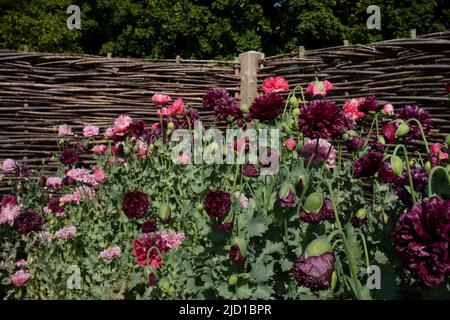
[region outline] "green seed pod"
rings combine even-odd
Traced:
[[[407,135],[409,131],[410,130],[408,125],[406,123],[402,122],[398,128],[395,134],[396,139],[397,138],[401,138]]]
[[[249,106],[248,104],[243,102],[242,104],[241,102],[240,109],[244,114],[249,112]]]
[[[333,292],[336,287],[338,281],[338,277],[336,272],[334,270],[332,274],[331,287],[331,289]]]
[[[294,116],[295,117],[297,118],[300,114],[300,109],[297,107],[293,109],[292,112]]]
[[[380,218],[380,222],[384,225],[386,225],[387,224],[389,220],[389,216],[385,213],[383,213]]]
[[[131,154],[131,150],[129,146],[124,146],[123,149],[125,155],[129,156]]]
[[[238,277],[237,276],[233,274],[234,275],[231,275],[228,279],[228,283],[231,287],[232,286],[236,285],[238,281]]]
[[[233,122],[235,119],[236,118],[232,116],[228,116],[227,115],[226,120],[229,124],[233,123]]]
[[[158,215],[161,220],[166,220],[170,215],[170,208],[168,204],[162,204],[159,210]]]
[[[174,123],[172,121],[167,124],[167,129],[170,131],[172,131],[175,127]]]
[[[323,204],[323,196],[321,193],[317,192],[313,192],[306,198],[304,204],[304,208],[307,213],[316,213],[322,208]]]
[[[361,208],[355,213],[355,217],[359,219],[362,219],[366,217],[368,213],[366,209],[365,208]]]
[[[348,141],[350,136],[349,135],[348,133],[344,133],[342,136],[343,141],[347,142]]]
[[[427,161],[424,165],[424,170],[428,172],[429,171],[431,170],[431,165],[430,161]]]
[[[403,161],[397,156],[391,156],[391,166],[393,171],[397,176],[401,176],[403,173]]]
[[[318,256],[322,255],[323,253],[332,252],[332,248],[327,238],[325,237],[319,237],[309,243],[305,249],[305,258],[311,257]]]
[[[289,100],[289,103],[295,108],[297,108],[299,104],[298,99],[293,95],[292,95]]]

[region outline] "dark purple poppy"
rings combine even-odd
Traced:
[[[35,231],[41,231],[44,223],[42,216],[35,212],[22,212],[15,218],[14,222],[14,226],[16,230],[20,233],[25,234]]]
[[[380,180],[386,183],[391,183],[396,177],[396,175],[393,170],[390,162],[390,158],[389,158],[385,160],[380,167],[379,172],[379,176]]]
[[[294,265],[293,271],[295,279],[299,285],[307,287],[312,291],[317,291],[327,289],[331,287],[332,279],[332,275],[334,270],[335,258],[333,253],[329,252],[326,252],[320,255],[305,258],[304,254],[298,257]]]
[[[354,162],[353,168],[354,172],[353,174],[354,178],[368,177],[372,176],[377,173],[382,163],[384,155],[376,151],[371,150],[359,158]]]
[[[358,137],[353,137],[348,140],[347,143],[347,147],[350,152],[354,152],[360,150],[364,147],[365,141],[362,137],[356,136]]]
[[[335,137],[340,137],[346,130],[354,129],[355,125],[354,120],[350,119],[334,102],[327,100],[314,100],[307,105],[302,107],[300,112],[301,116],[299,119],[299,126],[302,133],[307,137],[314,139],[318,138],[327,139]]]
[[[206,212],[210,217],[219,218],[224,216],[230,211],[231,207],[231,197],[229,193],[218,189],[216,189],[209,192],[206,197],[204,203],[204,208]]]
[[[396,139],[396,135],[397,127],[394,123],[390,123],[383,126],[381,131],[385,139],[390,143],[394,143]]]
[[[143,233],[148,233],[156,231],[157,227],[157,223],[155,219],[150,219],[146,221],[141,225],[141,229]]]
[[[138,219],[142,217],[147,211],[149,206],[149,199],[147,194],[143,192],[139,191],[133,191],[126,193],[123,199],[122,203],[122,207],[123,211],[128,218],[133,219]]]
[[[408,192],[409,186],[409,181],[407,171],[405,169],[402,175],[395,178],[392,183],[392,187],[394,192],[405,205],[411,205],[411,196],[409,190]],[[420,167],[415,166],[411,168],[411,173],[414,189],[417,193],[424,193],[428,182],[428,173],[424,169]]]
[[[272,91],[271,93],[267,93],[261,96],[256,98],[251,105],[249,110],[248,117],[249,120],[257,119],[263,121],[268,120],[272,120],[278,117],[282,113],[285,101],[281,95]]]
[[[413,118],[417,119],[421,123],[425,136],[430,132],[430,130],[433,126],[430,116],[429,112],[424,109],[419,107],[415,105],[407,105],[398,111],[395,118],[406,121]],[[414,121],[408,122],[409,131],[404,138],[407,142],[414,139],[422,139],[419,127]]]
[[[410,271],[412,276],[419,281],[421,285],[429,287],[443,283],[450,274],[450,256],[449,252],[450,234],[450,200],[444,200],[439,197],[435,196],[417,203],[408,211],[402,214],[398,220],[392,233],[395,248],[405,267]]]
[[[290,189],[289,189],[286,195],[282,198],[280,198],[280,190],[277,192],[276,197],[280,207],[285,208],[290,208],[294,206],[296,206],[295,205],[297,198],[296,194]]]
[[[238,244],[235,244],[230,247],[229,257],[233,262],[241,264],[242,263],[245,261],[245,257],[242,254],[240,248]]]
[[[60,156],[60,162],[65,165],[69,165],[75,163],[79,161],[79,158],[77,152],[73,150],[67,149],[65,150],[63,150]]]
[[[259,172],[256,168],[254,164],[245,164],[243,168],[243,172],[244,176],[251,177],[257,177],[259,176]]]
[[[370,112],[374,112],[378,111],[381,107],[378,102],[375,96],[369,96],[367,97],[366,97],[363,103],[359,106],[359,110],[362,112],[366,113]]]

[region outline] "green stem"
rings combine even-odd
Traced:
[[[363,244],[364,251],[365,255],[366,265],[369,270],[370,265],[368,253],[368,251],[366,243],[365,236],[360,232],[356,233],[361,237]]]
[[[330,201],[331,201],[337,226],[341,234],[342,241],[347,258],[350,270],[351,276],[354,286],[356,298],[359,300],[362,298],[361,290],[359,282],[357,278],[358,273],[357,270],[356,265],[351,254],[350,247],[348,240],[343,231],[338,212],[336,203],[334,198],[332,186],[329,180],[325,182],[329,191]]]
[[[428,179],[428,184],[427,188],[428,193],[428,197],[431,197],[433,193],[432,190],[432,183],[433,177],[436,171],[443,171],[448,180],[449,186],[450,184],[450,176],[448,172],[444,167],[440,166],[436,166],[430,171]]]
[[[420,130],[421,136],[425,145],[426,151],[429,155],[430,154],[430,150],[429,145],[427,141],[426,136],[425,136],[422,124],[417,119],[413,118],[408,120],[404,123],[409,124],[407,123],[411,122],[411,121],[416,123]]]
[[[411,171],[408,154],[405,146],[401,144],[400,144],[396,146],[394,150],[393,154],[395,157],[399,149],[402,149],[403,153],[404,153],[407,170],[409,184],[411,196],[411,199],[413,203],[416,203],[416,197],[412,178]]]

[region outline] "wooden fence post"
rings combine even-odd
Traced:
[[[259,52],[255,51],[250,51],[239,54],[240,68],[240,79],[241,77],[240,97],[241,101],[246,103],[251,104],[258,95],[257,80],[258,71],[259,67],[259,60],[264,59],[264,53]]]
[[[410,38],[412,39],[416,39],[416,29],[411,29],[410,32]]]

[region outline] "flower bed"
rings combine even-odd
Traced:
[[[296,88],[284,98],[290,86],[282,77],[264,80],[261,95],[250,105],[239,103],[224,89],[214,88],[204,93],[203,106],[229,125],[226,132],[202,128],[197,110],[162,93],[153,96],[152,103],[158,106],[159,121],[149,125],[123,114],[104,132],[94,125],[86,125],[83,132],[74,132],[70,126],[61,124],[58,131],[60,152],[47,160],[59,164],[55,175],[29,179],[26,167],[9,158],[2,163],[3,180],[15,175],[26,180],[13,185],[13,193],[2,195],[0,218],[1,260],[1,294],[10,299],[94,298],[105,299],[225,298],[298,299],[344,299],[449,297],[450,254],[450,216],[448,151],[450,136],[440,143],[428,144],[427,135],[433,124],[427,112],[416,106],[402,106],[396,111],[391,104],[380,105],[374,96],[348,100],[342,107],[325,97],[334,86],[328,81],[312,81],[306,89]],[[408,152],[405,146],[412,139],[422,139],[426,153]],[[93,153],[95,164],[82,163],[80,156]],[[374,119],[369,129],[359,125],[363,118]],[[346,149],[351,157],[343,156]],[[365,196],[368,187],[371,197]]]

